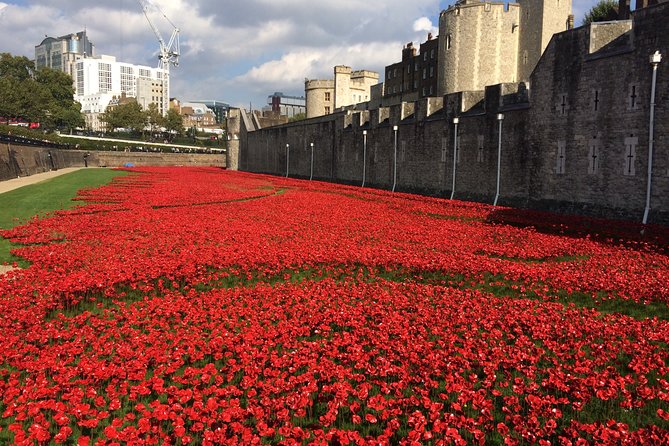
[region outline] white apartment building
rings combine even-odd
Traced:
[[[102,56],[79,59],[76,63],[75,76],[75,95],[74,99],[82,104],[82,112],[86,115],[87,126],[94,130],[101,130],[97,115],[104,112],[112,99],[123,96],[135,98],[143,109],[147,109],[150,104],[155,103],[162,114],[166,113],[168,106],[164,98],[169,97],[169,85],[165,71],[158,68],[131,64],[123,62],[118,62],[114,56],[102,55]]]

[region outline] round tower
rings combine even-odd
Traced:
[[[517,65],[519,34],[519,4],[492,3],[468,0],[462,0],[440,13],[439,56],[440,60],[439,81],[439,93],[443,95],[455,92],[481,90],[487,85],[492,85],[504,82],[515,82],[517,78]]]
[[[305,87],[306,109],[307,118],[310,118],[320,116],[331,113],[334,109],[334,95],[335,89],[334,80],[305,80]]]

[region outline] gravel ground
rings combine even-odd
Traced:
[[[52,178],[75,171],[81,168],[64,168],[62,169],[56,170],[8,180],[0,181],[0,194],[28,185],[33,184]]]

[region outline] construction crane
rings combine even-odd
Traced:
[[[169,98],[170,66],[174,65],[176,68],[179,64],[179,57],[180,53],[179,46],[179,28],[174,25],[158,6],[146,0],[138,0],[142,8],[143,12],[159,43],[159,63],[158,68],[162,70],[163,76],[162,101],[161,111],[163,115],[167,114]],[[168,43],[166,43],[157,27],[152,21],[149,16],[149,9],[152,7],[156,9],[172,27],[172,33]]]

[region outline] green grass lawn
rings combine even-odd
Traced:
[[[31,185],[25,186],[15,190],[0,194],[0,229],[9,229],[21,224],[36,215],[40,215],[57,210],[72,208],[82,203],[71,201],[76,195],[78,190],[85,188],[97,187],[108,183],[115,177],[128,174],[128,172],[112,170],[103,168],[89,168],[80,170]],[[21,266],[27,266],[26,262],[21,259],[10,254],[10,250],[18,246],[1,237],[0,238],[0,264],[16,262]]]

